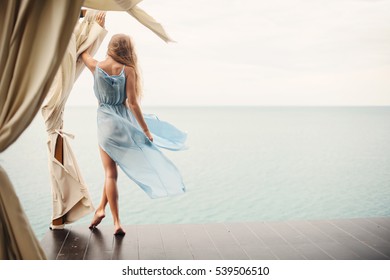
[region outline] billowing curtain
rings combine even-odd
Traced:
[[[54,77],[61,62],[80,12],[83,0],[60,1],[43,0],[39,1],[29,0],[1,0],[0,5],[0,152],[6,150],[20,135],[31,122],[39,109],[50,87]],[[13,187],[4,169],[0,165],[0,259],[42,259],[46,258],[33,232]],[[21,175],[23,175],[23,168],[28,168],[28,164],[21,163]]]
[[[136,19],[142,24],[148,28],[158,36],[166,42],[174,42],[169,36],[164,29],[160,23],[159,23],[152,17],[136,5],[143,0],[114,0],[116,1],[108,0],[85,0],[83,5],[86,7],[99,10],[114,11],[125,11],[131,15]]]
[[[67,132],[63,131],[63,117],[66,103],[70,94],[75,81],[85,66],[83,62],[77,58],[87,47],[92,55],[96,52],[108,32],[95,21],[97,11],[89,10],[84,18],[75,28],[70,40],[65,54],[60,67],[57,72],[52,85],[43,103],[41,112],[44,119],[48,136],[47,149],[48,147],[48,164],[50,173],[52,194],[52,220],[62,218],[63,224],[68,224],[76,221],[94,210],[87,186],[84,181],[75,156],[71,148],[69,139],[74,137]]]

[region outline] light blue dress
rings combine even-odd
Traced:
[[[157,198],[181,194],[185,192],[185,187],[180,173],[174,164],[160,151],[158,147],[165,148],[171,150],[182,150],[186,148],[185,143],[187,135],[169,123],[159,120],[156,116],[144,114],[144,118],[153,137],[153,143],[146,137],[132,112],[124,104],[126,98],[126,80],[124,67],[119,75],[109,75],[97,65],[94,74],[94,91],[99,103],[97,111],[98,142],[100,147],[118,164],[125,174],[144,190],[148,194],[150,198]]]

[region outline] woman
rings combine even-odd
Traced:
[[[114,235],[124,235],[125,231],[120,222],[118,211],[117,165],[152,198],[171,196],[184,193],[185,189],[180,173],[172,162],[161,153],[157,146],[173,150],[182,150],[187,135],[168,123],[159,120],[155,116],[143,115],[139,103],[141,94],[140,79],[137,63],[137,58],[132,41],[128,35],[118,34],[112,37],[109,43],[106,58],[99,62],[92,58],[87,50],[81,56],[83,61],[93,74],[94,78],[94,92],[100,104],[97,111],[98,139],[100,153],[105,173],[105,180],[102,198],[91,223],[90,228],[96,227],[105,216],[105,207],[108,201],[112,214],[115,228]]]

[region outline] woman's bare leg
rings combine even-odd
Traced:
[[[59,134],[56,140],[56,144],[55,146],[54,157],[62,164],[64,164],[63,159],[63,140],[61,136]],[[52,220],[52,225],[55,226],[60,226],[64,224],[65,220],[65,216],[62,216],[58,218]]]
[[[98,207],[95,212],[95,214],[93,218],[89,227],[91,229],[96,227],[101,222],[104,217],[105,219],[105,208],[108,202],[106,194],[105,186],[104,185],[103,190],[101,201]]]
[[[113,234],[120,235],[126,234],[122,227],[120,223],[118,205],[118,201],[117,178],[117,167],[115,162],[99,147],[103,165],[105,172],[105,178],[104,191],[102,197],[101,202],[95,214],[93,224],[96,219],[95,227],[104,218],[105,212],[105,207],[108,201],[114,221],[115,230]]]

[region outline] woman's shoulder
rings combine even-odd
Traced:
[[[97,64],[97,61],[87,52],[83,52],[81,55],[81,59],[82,59],[84,63],[87,67],[92,73],[95,71],[95,68]]]
[[[111,76],[116,76],[121,74],[124,70],[124,65],[117,63],[105,60],[99,62],[97,62],[96,67],[100,69],[106,73]]]
[[[136,72],[135,71],[134,67],[125,65],[123,66],[124,68],[124,70],[126,74],[126,76],[131,75],[129,76],[134,76]]]

